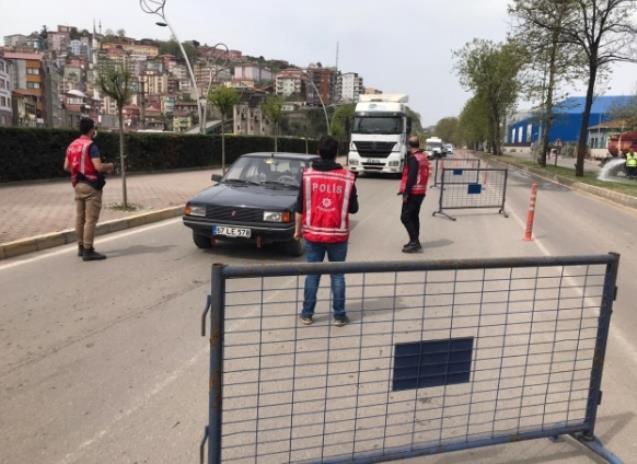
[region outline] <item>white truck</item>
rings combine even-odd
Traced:
[[[430,158],[439,158],[447,155],[446,149],[443,145],[443,141],[438,137],[431,137],[426,139],[425,144],[425,150]]]
[[[411,130],[411,118],[408,117],[406,104],[408,100],[407,95],[396,95],[383,94],[379,95],[361,95],[359,102],[356,106],[351,133],[351,138],[348,157],[348,169],[355,173],[368,173],[401,174],[407,149],[407,139]]]

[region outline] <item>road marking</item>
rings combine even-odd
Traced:
[[[103,244],[133,235],[149,231],[155,229],[171,225],[181,220],[181,218],[176,218],[167,220],[158,223],[140,227],[137,227],[127,231],[117,232],[96,238],[96,244]],[[0,271],[10,269],[22,265],[40,261],[49,258],[62,255],[73,252],[73,253],[77,252],[77,248],[75,244],[70,245],[66,245],[57,250],[40,254],[30,258],[20,259],[17,261],[5,264],[0,266]]]
[[[620,342],[624,351],[628,352],[629,355],[623,359],[630,359],[633,363],[637,364],[637,350],[623,332],[621,326],[613,325],[610,334],[611,337]],[[534,238],[533,240],[535,244],[545,256],[550,256],[552,255],[540,239]],[[525,225],[523,221],[515,212],[511,211],[509,213],[520,225],[523,229]],[[574,288],[579,286],[573,281],[571,277],[566,276],[565,279],[569,281]],[[581,288],[577,291],[581,293]]]
[[[210,347],[208,343],[205,347],[200,350],[184,364],[179,368],[175,370],[167,377],[158,383],[149,391],[143,395],[141,400],[136,401],[134,405],[130,407],[123,412],[116,415],[107,426],[82,443],[73,451],[66,454],[57,464],[70,464],[77,461],[81,456],[82,452],[109,434],[112,430],[119,422],[135,413],[140,409],[148,404],[151,399],[177,380],[187,370],[196,364],[200,359],[204,355],[210,351]],[[238,329],[244,324],[263,307],[260,305],[256,305],[243,319],[237,320],[234,324],[230,324],[226,331],[231,332]],[[283,288],[272,293],[262,301],[265,302],[271,302],[279,294],[284,290]],[[291,283],[299,277],[293,276],[286,281]]]

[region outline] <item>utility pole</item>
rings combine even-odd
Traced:
[[[146,129],[145,106],[146,80],[145,82],[144,76],[140,76],[139,85],[140,109],[140,129]]]

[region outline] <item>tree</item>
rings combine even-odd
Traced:
[[[123,67],[119,66],[115,67],[107,68],[104,73],[98,76],[98,84],[103,94],[113,99],[116,103],[118,113],[119,127],[120,157],[120,165],[122,180],[122,190],[123,198],[122,205],[124,209],[128,209],[127,197],[126,178],[125,149],[123,119],[123,107],[130,102],[133,94],[131,87],[131,76],[128,70]]]
[[[520,89],[518,75],[525,59],[525,52],[515,42],[495,43],[491,41],[479,39],[475,39],[454,53],[461,84],[467,89],[472,91],[486,107],[489,124],[488,136],[492,154],[501,155],[502,128],[506,116],[515,103]]]
[[[553,122],[553,109],[559,85],[573,80],[582,62],[580,49],[563,41],[563,29],[574,13],[575,0],[514,0],[509,7],[509,13],[517,22],[514,27],[516,38],[527,47],[529,60],[525,67],[529,72],[528,93],[531,98],[539,97],[541,101],[542,136],[538,161],[541,166],[546,167],[546,159],[549,148],[549,135]]]
[[[225,124],[227,116],[232,113],[234,107],[240,100],[240,95],[236,89],[223,86],[219,86],[210,90],[208,96],[208,100],[221,112],[221,126],[222,148],[222,172],[225,174]]]
[[[635,62],[635,55],[633,43],[637,29],[633,20],[637,5],[637,0],[573,0],[573,8],[560,29],[561,39],[563,43],[571,44],[578,48],[585,56],[587,89],[577,148],[576,176],[584,176],[584,160],[587,149],[587,135],[591,110],[595,92],[595,86],[601,72],[607,72],[611,63],[616,62]],[[537,26],[552,32],[555,28],[551,23],[538,21]]]
[[[466,102],[458,121],[456,139],[456,144],[461,144],[474,149],[479,149],[483,142],[487,139],[487,135],[489,131],[489,123],[486,111],[486,105],[481,100],[479,96],[474,96]]]
[[[635,95],[621,105],[615,105],[609,109],[609,113],[612,119],[623,121],[624,129],[627,131],[632,131],[637,129],[637,95]]]
[[[121,28],[117,30],[117,35],[120,37],[124,37],[126,36],[126,32],[125,29]]]
[[[339,105],[332,117],[331,122],[331,132],[333,136],[342,142],[349,140],[351,132],[351,127],[353,120],[355,109],[355,103],[349,103],[347,104]]]
[[[262,112],[274,127],[274,151],[278,152],[278,145],[279,125],[283,117],[283,112],[282,108],[285,100],[279,96],[272,95],[267,97],[262,104],[261,107]]]
[[[457,144],[457,140],[456,138],[457,134],[458,118],[454,117],[446,117],[438,121],[435,128],[435,134],[443,140],[443,141],[450,142]]]
[[[182,57],[178,41],[172,39],[168,41],[158,41],[160,54],[168,54],[172,55],[176,57]],[[186,41],[181,43],[191,63],[195,63],[199,55],[199,51],[194,45],[192,41]]]

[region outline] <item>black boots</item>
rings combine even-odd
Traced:
[[[106,259],[106,255],[96,252],[93,247],[89,247],[91,248],[84,248],[83,251],[82,257],[83,261],[88,261],[101,260]]]

